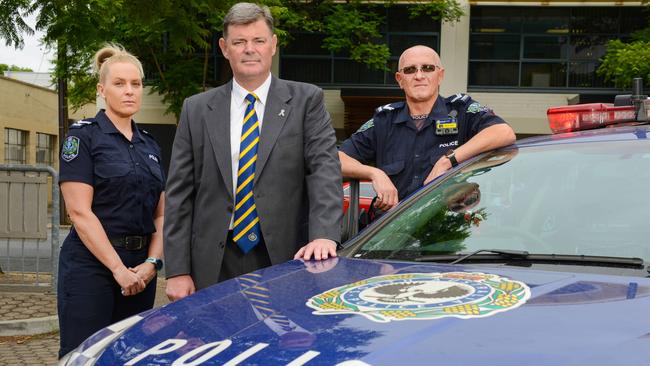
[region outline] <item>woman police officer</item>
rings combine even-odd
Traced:
[[[140,108],[143,89],[142,81],[143,73],[140,61],[119,46],[107,45],[95,54],[95,68],[99,75],[98,94],[105,99],[106,108],[98,112],[94,118],[72,124],[61,149],[60,166],[60,186],[73,227],[62,245],[59,263],[59,278],[57,299],[60,330],[59,359],[75,348],[86,338],[102,328],[132,315],[152,308],[156,289],[156,271],[161,267],[165,177],[160,162],[160,148],[151,136],[132,121],[132,117]]]

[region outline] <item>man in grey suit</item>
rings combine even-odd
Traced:
[[[273,264],[291,259],[318,260],[336,256],[336,246],[340,239],[342,208],[341,172],[330,118],[324,107],[322,90],[312,85],[278,79],[270,74],[272,58],[276,51],[277,39],[273,31],[273,20],[268,8],[248,3],[238,3],[232,7],[224,19],[224,30],[219,45],[233,72],[233,80],[222,86],[188,98],[184,103],[173,147],[166,196],[164,239],[168,298],[175,300],[215,283]]]

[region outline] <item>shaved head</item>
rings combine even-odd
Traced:
[[[408,66],[409,59],[415,56],[419,56],[430,57],[432,63],[438,66],[441,66],[441,61],[439,56],[436,51],[429,47],[421,45],[417,45],[412,47],[405,50],[401,55],[399,59],[398,68],[401,70],[404,66]]]

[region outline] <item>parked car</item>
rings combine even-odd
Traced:
[[[553,130],[571,132],[519,141],[515,145],[480,155],[464,163],[409,197],[345,245],[339,257],[319,262],[289,261],[209,287],[189,297],[123,321],[96,333],[70,355],[67,365],[340,365],[644,365],[650,363],[650,239],[650,138],[650,126],[642,125],[576,131],[595,121],[614,123],[623,114],[608,107],[578,107],[550,116]]]

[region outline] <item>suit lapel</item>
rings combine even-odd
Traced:
[[[231,99],[232,81],[216,89],[216,93],[208,102],[209,113],[204,116],[206,126],[216,159],[221,175],[229,194],[232,198],[233,191],[232,182],[232,177],[230,131],[230,109]]]
[[[291,106],[287,103],[292,97],[285,83],[281,80],[273,76],[272,79],[267,100],[267,104],[264,111],[263,122],[258,150],[258,159],[256,163],[256,168],[254,184],[257,183],[265,166],[271,152],[280,134],[284,125],[289,117],[291,110]]]

